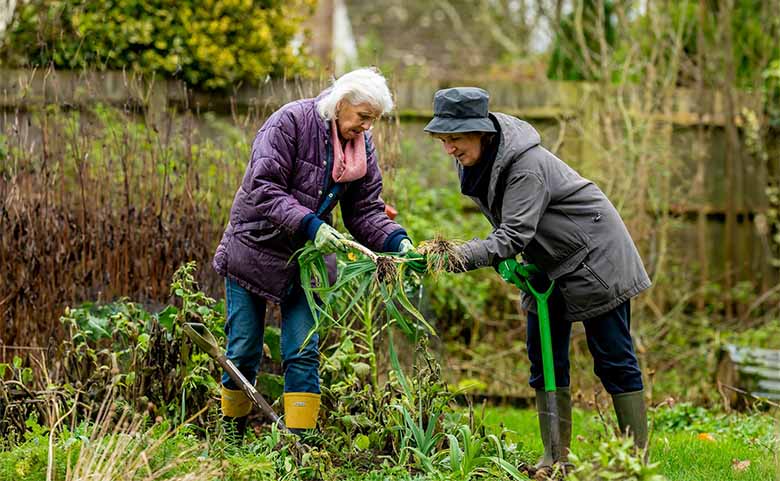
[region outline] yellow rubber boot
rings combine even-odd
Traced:
[[[315,429],[320,405],[320,394],[310,393],[284,393],[284,401],[285,423],[288,428],[293,429]]]
[[[221,402],[222,412],[224,416],[234,418],[241,418],[246,416],[251,412],[252,406],[250,399],[247,396],[242,390],[232,390],[222,386],[221,391]]]

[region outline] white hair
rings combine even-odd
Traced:
[[[385,79],[376,68],[362,68],[347,73],[335,80],[330,90],[317,104],[317,110],[324,119],[329,120],[336,118],[336,109],[339,102],[345,100],[354,105],[368,103],[381,115],[393,109],[393,100]]]

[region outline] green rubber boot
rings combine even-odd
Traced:
[[[647,460],[648,430],[647,421],[647,414],[643,391],[637,391],[633,392],[612,395],[613,403],[617,417],[619,429],[623,435],[629,434],[633,437],[635,447],[639,450],[643,451],[645,460]]]
[[[570,389],[568,388],[557,388],[556,395],[559,419],[555,420],[547,413],[546,404],[546,392],[543,390],[536,390],[536,403],[539,420],[540,432],[544,447],[544,454],[542,458],[534,467],[537,471],[544,468],[552,467],[556,463],[565,463],[568,457],[571,440],[571,414],[572,410]],[[550,433],[552,422],[558,422],[561,445],[558,450],[561,455],[560,459],[553,459]]]

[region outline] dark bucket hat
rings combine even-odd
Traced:
[[[488,115],[488,105],[489,95],[484,89],[473,87],[456,87],[436,91],[434,98],[434,117],[423,130],[430,133],[438,133],[442,134],[466,132],[497,132]]]

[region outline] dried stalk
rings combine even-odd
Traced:
[[[375,264],[379,256],[369,249],[361,244],[357,242],[350,240],[346,239],[341,241],[345,245],[352,249],[360,252],[371,259]]]

